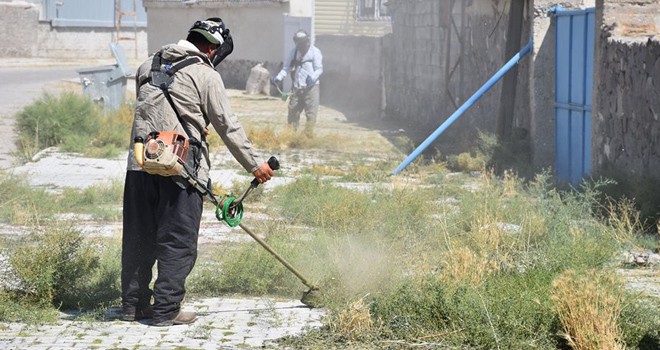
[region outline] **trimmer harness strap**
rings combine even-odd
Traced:
[[[203,63],[203,60],[199,57],[195,56],[189,57],[174,64],[170,63],[164,63],[162,56],[162,52],[158,52],[154,56],[149,76],[140,83],[140,87],[147,83],[165,90],[172,84],[175,73],[184,68],[193,64],[199,63]]]

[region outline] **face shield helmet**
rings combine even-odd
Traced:
[[[300,49],[300,48],[304,48],[306,46],[310,45],[311,41],[309,34],[305,31],[303,30],[299,30],[294,34],[293,39],[295,46]]]
[[[190,30],[202,34],[210,43],[218,45],[218,47],[214,55],[210,59],[214,67],[215,67],[230,54],[233,52],[233,40],[230,34],[230,30],[225,25],[223,20],[218,17],[213,17],[202,21],[197,21]]]
[[[211,59],[213,66],[215,67],[225,59],[229,55],[233,52],[234,45],[233,40],[231,36],[229,28],[226,28],[224,22],[221,18],[217,17],[213,17],[206,20],[214,22],[221,24],[220,25],[223,29],[221,35],[223,39],[223,43],[219,47],[214,55]]]

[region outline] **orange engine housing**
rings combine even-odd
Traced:
[[[145,144],[145,157],[149,159],[154,159],[158,158],[166,151],[173,153],[180,159],[185,162],[189,147],[189,141],[185,136],[172,131],[161,131],[157,132],[153,132],[148,135]]]

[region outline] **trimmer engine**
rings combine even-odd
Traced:
[[[185,173],[183,166],[189,149],[189,141],[185,136],[171,131],[161,131],[159,132],[153,132],[148,135],[146,141],[142,142],[136,138],[135,143],[135,155],[139,165],[148,173],[164,176],[168,176],[181,175]]]

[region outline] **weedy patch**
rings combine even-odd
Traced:
[[[337,187],[319,178],[304,177],[274,191],[281,200],[278,214],[291,224],[302,224],[319,229],[306,240],[296,242],[295,259],[323,282],[323,298],[332,315],[327,321],[328,337],[353,335],[350,327],[372,323],[362,340],[371,345],[374,336],[394,343],[421,344],[433,339],[435,346],[446,347],[474,346],[489,348],[557,348],[558,313],[552,306],[553,280],[567,269],[602,269],[616,252],[636,239],[629,224],[609,225],[594,216],[599,183],[586,187],[580,192],[558,192],[548,183],[548,177],[541,174],[531,183],[506,173],[501,177],[485,172],[481,177],[472,179],[479,184],[471,192],[456,187],[458,183],[448,182],[429,187],[414,187],[365,193]],[[451,212],[443,205],[429,205],[433,198],[445,197],[450,194],[457,199]],[[626,314],[626,332],[644,326]],[[424,175],[424,166],[420,165],[415,173]],[[630,216],[622,215],[620,221],[631,222]],[[310,334],[310,341],[318,341],[317,334]]]
[[[344,310],[340,311],[332,325],[333,331],[338,332],[349,338],[353,338],[357,335],[371,331],[373,324],[369,308],[364,303],[364,299],[360,299],[350,305]]]
[[[61,194],[48,193],[44,189],[32,187],[24,177],[19,177],[0,172],[0,201],[4,204],[0,205],[0,219],[13,225],[36,227],[47,224],[54,218],[55,214],[66,213],[82,213],[91,214],[96,220],[104,220],[117,219],[120,213],[121,199],[123,195],[123,183],[118,181],[111,182],[107,185],[97,186],[84,189],[64,189]]]
[[[552,299],[562,327],[561,335],[566,341],[570,347],[576,350],[619,350],[627,348],[618,340],[622,338],[617,324],[623,307],[623,287],[613,277],[591,270],[579,275],[575,270],[568,270],[559,276],[553,283]]]
[[[203,325],[197,325],[190,329],[185,331],[184,334],[189,337],[195,339],[210,339],[211,337],[211,333],[213,329],[213,327],[209,325],[201,324]]]
[[[402,176],[388,176],[401,154],[375,132],[356,128],[342,119],[337,121],[324,109],[313,139],[285,128],[286,106],[278,100],[262,99],[272,104],[238,116],[250,126],[247,134],[264,154],[285,151],[293,170],[280,172],[296,179],[268,193],[267,219],[252,218],[250,224],[277,251],[319,286],[320,299],[329,312],[324,327],[282,342],[298,348],[412,348],[555,349],[586,344],[583,333],[590,339],[606,339],[613,349],[642,347],[653,343],[659,316],[607,278],[614,256],[624,248],[649,243],[639,239],[642,224],[631,203],[614,201],[605,211],[601,205],[603,181],[587,183],[576,191],[562,191],[553,186],[548,172],[525,180],[499,168],[497,174],[486,167],[497,154],[497,141],[484,136],[480,151],[458,155],[445,162],[416,159]],[[16,248],[34,287],[44,290],[41,310],[54,310],[53,303],[89,301],[116,301],[118,288],[118,243],[81,242],[75,232],[61,231],[48,239],[38,235],[24,247]],[[187,282],[190,297],[234,293],[245,295],[279,295],[297,299],[305,289],[297,278],[259,246],[252,242],[200,246],[200,261]],[[103,192],[64,192],[62,199],[34,190],[10,177],[0,177],[0,218],[13,223],[46,223],[61,206],[69,212],[85,213],[82,207],[116,206],[121,197],[120,183]],[[28,310],[15,295],[0,294],[0,317],[7,320],[28,318],[11,313],[14,309]],[[238,110],[261,101],[238,96]],[[233,183],[229,191],[240,195],[248,183]],[[117,137],[108,134],[96,144],[112,144]],[[210,133],[211,148],[221,147],[220,138]],[[410,141],[400,137],[398,146],[411,148]],[[206,338],[208,329],[200,329],[196,337]],[[598,329],[579,329],[576,325],[590,324]],[[61,273],[52,271],[48,265],[62,266]],[[106,259],[90,251],[108,252]],[[600,349],[600,340],[586,349]],[[569,271],[594,271],[591,276]],[[339,181],[361,185],[341,187]],[[95,216],[113,219],[111,212]],[[451,167],[467,173],[448,173]],[[80,270],[94,278],[80,278]],[[116,119],[122,126],[126,113]],[[253,194],[251,206],[260,199]],[[35,133],[25,140],[34,141]]]
[[[67,226],[51,225],[43,232],[36,232],[28,239],[21,243],[11,255],[10,260],[18,275],[29,288],[7,296],[6,310],[0,309],[0,316],[5,320],[16,320],[29,321],[41,316],[45,313],[54,312],[53,306],[67,310],[91,310],[111,304],[119,295],[119,242],[93,242],[83,238],[79,232]],[[83,319],[100,315],[100,309],[98,313],[84,313]],[[44,321],[54,317],[43,317]],[[103,253],[97,255],[97,249]],[[11,312],[12,307],[17,311]]]

